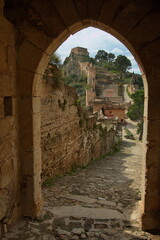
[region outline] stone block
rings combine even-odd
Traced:
[[[133,31],[131,31],[127,38],[129,42],[133,43],[134,48],[137,49],[141,47],[142,45],[142,48],[145,47],[145,44],[154,41],[154,39],[158,39],[159,37],[160,31],[159,26],[158,24],[152,24],[154,23],[158,23],[160,20],[160,16],[158,10],[156,13],[152,11],[150,11],[140,22]],[[154,29],[152,26],[154,25]],[[139,34],[140,33],[142,34]],[[151,34],[148,34],[149,33]]]
[[[43,204],[41,192],[41,186],[40,173],[35,174],[37,175],[30,176],[26,176],[25,180],[26,182],[25,196],[24,203],[24,207],[23,214],[26,216],[30,216],[34,218],[39,216],[41,212]]]
[[[35,75],[34,72],[29,71],[25,69],[18,69],[18,85],[17,83],[18,91],[20,96],[32,96],[32,86]]]
[[[13,95],[15,91],[13,84],[14,78],[15,77],[6,75],[4,78],[4,80],[2,84],[3,89],[2,90],[3,96],[13,96]]]
[[[26,175],[30,176],[34,175],[38,173],[41,173],[41,150],[37,151],[29,151],[23,152],[23,167],[22,165],[23,170],[23,174]]]
[[[119,6],[121,1],[119,0],[118,1],[117,0],[115,4],[113,1],[106,1],[104,2],[102,8],[101,6],[101,10],[99,16],[97,20],[105,25],[111,25],[111,23],[116,11],[117,11],[118,6]],[[108,10],[109,8],[109,12]],[[107,11],[107,15],[106,13]]]
[[[11,163],[7,162],[3,162],[2,164],[1,162],[0,171],[0,187],[1,189],[7,186],[11,182],[13,175],[13,167]]]
[[[55,8],[52,2],[48,1],[44,1],[40,3],[42,4],[36,4],[39,2],[34,2],[33,5],[36,9],[36,11],[33,10],[35,9],[31,9],[30,16],[34,24],[38,24],[38,27],[44,31],[48,34],[45,35],[48,35],[52,37],[52,38],[59,35],[66,27],[65,26],[62,19],[61,19],[60,15]],[[61,6],[65,4],[64,1],[62,5],[61,3]],[[37,13],[38,11],[38,15]],[[54,2],[55,4],[55,1]],[[39,17],[40,16],[42,17]]]
[[[33,114],[33,133],[36,137],[37,133],[39,135],[41,131],[41,113],[39,112],[40,113]]]
[[[156,211],[154,213],[154,211],[152,212],[146,212],[142,217],[142,229],[144,230],[148,230],[146,231],[155,229],[159,230],[160,229],[159,222],[159,216]]]
[[[13,96],[15,92],[16,89],[14,87],[14,80],[15,80],[13,75],[11,74],[13,73],[7,72],[7,74],[0,74],[1,79],[0,84],[0,95],[1,97],[8,96]]]
[[[34,175],[40,173],[41,175],[42,168],[41,164],[42,166],[42,159],[41,161],[42,157],[41,154],[41,150],[37,150],[39,151],[34,151],[34,172],[33,170]]]
[[[14,46],[15,37],[14,26],[5,18],[1,15],[0,16],[0,28],[1,42],[4,43],[5,46],[9,45],[10,46]]]
[[[117,15],[114,20],[112,24],[112,27],[119,32],[119,29],[121,29],[121,34],[125,36],[130,32],[131,32],[134,26],[135,26],[135,22],[138,23],[148,12],[152,7],[152,2],[143,0],[137,4],[133,2],[127,3],[126,6],[120,6],[122,9]],[[123,28],[120,27],[123,26]]]
[[[41,146],[41,134],[40,130],[35,132],[34,131],[33,140],[33,147],[34,151],[39,151],[39,150]]]
[[[154,193],[148,193],[148,195],[146,197],[146,202],[145,200],[146,204],[145,211],[148,212],[155,212],[153,211],[157,212],[156,211],[158,212],[160,208],[160,195],[156,192]]]
[[[0,191],[0,207],[1,205],[0,210],[0,220],[2,220],[5,216],[7,212],[9,205],[9,200],[7,191],[3,189],[3,190]]]
[[[89,27],[90,26],[90,22],[88,10],[88,1],[86,0],[83,1],[77,1],[76,4],[77,7],[81,18],[82,19],[82,23],[85,27],[87,23]]]
[[[26,152],[34,151],[33,150],[34,146],[33,145],[33,135],[32,128],[30,131],[26,130],[25,129],[22,133],[21,131],[20,139],[20,143],[22,155]]]
[[[5,98],[1,97],[0,98],[0,119],[4,118],[4,104],[3,99]]]
[[[34,45],[43,50],[43,51],[49,53],[47,54],[51,54],[51,53],[47,51],[48,46],[50,45],[53,40],[53,38],[51,37],[49,37],[44,34],[38,29],[34,28],[36,29],[32,29],[32,31],[28,31],[26,34],[26,36],[27,40],[31,42]]]
[[[41,107],[41,97],[34,97],[32,98],[33,110],[34,115],[36,113],[40,113]]]
[[[4,1],[2,0],[0,2],[0,14],[3,15],[3,13]]]
[[[81,21],[80,17],[78,13],[75,8],[75,6],[71,0],[67,0],[63,2],[63,3],[57,0],[53,2],[55,3],[54,4],[56,8],[59,12],[61,16],[64,21],[66,26],[69,27],[75,24],[76,23]],[[70,9],[70,12],[66,11],[66,9]]]
[[[0,126],[0,136],[3,137],[6,135],[11,134],[11,133],[13,129],[13,117],[7,117],[0,120],[1,123]]]
[[[26,69],[27,70],[31,72],[36,73],[38,65],[40,61],[46,53],[42,50],[39,48],[35,46],[30,42],[26,40],[24,40],[24,41],[19,48],[18,55],[18,63],[17,61],[18,68]],[[21,79],[18,80],[23,82],[23,78],[22,76]],[[32,59],[31,57],[32,55]]]
[[[148,146],[153,146],[153,143],[157,145],[159,140],[160,134],[160,127],[159,129],[160,124],[160,120],[155,118],[150,120],[149,119],[148,124],[149,124],[148,129],[147,141],[149,142]],[[158,114],[156,113],[155,113],[156,115]]]
[[[8,47],[3,45],[0,43],[0,51],[1,55],[0,62],[0,73],[6,74],[8,69]]]
[[[94,0],[94,1],[94,5],[92,0],[91,0],[88,1],[89,9],[88,7],[89,11],[89,15],[92,21],[92,19],[98,19],[100,10],[101,10],[103,2],[103,0]]]

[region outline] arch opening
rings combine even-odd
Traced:
[[[51,44],[46,51],[47,53],[41,60],[36,71],[38,73],[34,79],[33,84],[33,96],[34,96],[33,100],[37,102],[37,99],[39,103],[40,101],[41,92],[40,94],[41,89],[39,88],[40,84],[39,84],[43,74],[45,67],[47,66],[49,57],[53,54],[51,53],[54,52],[68,36],[68,32],[65,31],[64,33],[51,43]],[[145,92],[145,109],[147,109],[146,105],[147,99],[147,84],[145,76],[144,71],[142,71],[143,68],[141,63],[135,51],[131,47],[129,48],[138,62],[138,64],[141,70],[144,84]],[[114,31],[110,29],[109,33],[110,32],[113,35],[117,37],[128,47],[129,44],[118,34]],[[142,195],[144,200],[145,185],[144,184],[145,180],[143,180],[143,193]],[[103,26],[99,25],[102,26],[98,28],[105,30],[104,29],[108,31],[108,26],[107,28]],[[143,175],[145,171],[145,164],[144,162],[143,171]],[[79,31],[79,28],[77,28],[76,32]],[[145,127],[144,127],[146,130],[146,123],[145,121]],[[37,124],[37,120],[35,122],[36,126]],[[144,140],[146,135],[144,133]],[[147,113],[147,110],[145,110],[145,113]],[[33,106],[34,108],[34,104],[33,102]],[[37,108],[37,103],[36,106]],[[146,120],[146,115],[145,118]],[[143,177],[144,179],[144,174]],[[39,73],[40,71],[40,75]],[[40,118],[40,114],[39,117]],[[36,118],[37,119],[37,115]],[[38,120],[40,121],[40,119]],[[75,29],[75,26],[74,27]],[[40,112],[40,109],[39,110]],[[145,154],[144,155],[145,157]],[[143,207],[143,204],[142,205]]]
[[[129,144],[128,147],[129,149],[129,146],[132,147],[132,144]],[[46,181],[46,184],[50,184],[50,183]],[[55,103],[56,105],[57,98],[56,96],[56,100]],[[69,138],[69,132],[67,137]],[[133,191],[134,192],[133,195],[135,194],[135,195],[137,194]],[[69,141],[71,139],[68,139],[68,143]],[[45,191],[45,195],[48,195],[46,193]],[[121,120],[124,120],[122,119],[119,120],[122,122]],[[119,166],[120,168],[123,166]],[[63,145],[62,141],[61,144]],[[78,48],[74,49],[77,50],[77,49]],[[43,106],[44,108],[45,106],[46,105]],[[58,99],[59,101],[59,96]],[[63,113],[65,114],[64,111]],[[51,130],[50,133],[51,135]],[[75,140],[76,142],[76,137]],[[44,109],[45,112],[45,108]],[[83,50],[83,49],[82,48],[82,50]],[[51,95],[51,92],[50,93]],[[55,95],[54,96],[55,98]],[[60,99],[60,101],[61,101],[61,100]],[[46,114],[47,113],[45,113],[45,114]],[[65,123],[64,122],[64,124],[65,124]],[[73,126],[72,125],[72,127],[73,127]],[[71,129],[71,131],[72,131],[72,130]],[[55,135],[56,135],[56,134],[55,133]],[[47,137],[48,139],[48,136]],[[49,135],[49,137],[50,137],[50,136]],[[51,136],[51,138],[52,138],[52,137]],[[44,142],[44,144],[45,144],[45,143]],[[134,145],[134,144],[133,143],[133,145]],[[42,151],[43,151],[43,150],[42,149]],[[81,164],[82,164],[82,163],[81,162]],[[122,165],[123,165],[123,164],[122,163]],[[60,188],[60,185],[59,186]],[[64,186],[65,186],[65,185],[64,184]],[[67,186],[66,187],[67,189]],[[53,186],[53,188],[54,188],[54,187]],[[132,191],[132,190],[131,189],[131,191]],[[55,190],[55,192],[56,192],[56,191]],[[65,193],[64,194],[65,196]],[[64,196],[63,195],[63,197],[64,197]],[[77,196],[76,195],[76,197],[77,197]],[[57,212],[57,214],[58,214],[58,213]]]
[[[36,108],[36,113],[34,114],[33,121],[33,128],[35,132],[33,136],[33,139],[35,135],[36,140],[34,143],[34,148],[37,149],[36,152],[39,152],[40,140],[40,135],[39,136],[39,140],[37,142],[37,132],[38,130],[38,134],[40,134],[40,128],[39,130],[41,120],[40,111],[40,105],[41,99],[40,101],[41,96],[40,81],[43,75],[44,70],[46,67],[48,63],[48,61],[51,55],[60,45],[68,36],[68,32],[67,30],[67,34],[66,31],[64,33],[51,43],[51,44],[46,51],[47,52],[41,59],[36,70],[36,76],[34,76],[32,91],[32,97],[33,111],[34,113],[34,108]],[[145,91],[145,96],[144,125],[144,129],[145,129],[143,138],[145,139],[147,134],[147,121],[146,123],[147,117],[147,102],[148,98],[147,95],[147,83],[143,68],[139,58],[138,58],[136,53],[133,49],[133,48],[129,46],[129,50],[131,51],[138,63],[139,68],[142,73],[142,77],[144,85]],[[142,209],[145,209],[144,208],[145,194],[145,162],[143,162],[143,182],[142,187],[143,185],[142,194],[142,200],[143,198]],[[110,29],[111,30],[109,32],[113,35],[117,37],[128,47],[129,44],[120,36],[114,31]],[[41,186],[39,186],[39,194],[41,200],[41,187]],[[102,27],[98,27],[106,31],[106,28]],[[40,157],[40,154],[37,154],[38,158]],[[145,158],[145,153],[143,154],[144,158]],[[77,32],[80,29],[78,28]],[[39,200],[40,203],[42,201],[40,200]],[[38,126],[37,124],[38,121]],[[143,214],[143,210],[142,211]]]

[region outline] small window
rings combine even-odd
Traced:
[[[12,97],[8,96],[6,97],[4,97],[4,112],[5,116],[12,116]]]

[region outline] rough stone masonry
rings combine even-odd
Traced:
[[[63,84],[58,88],[54,87],[43,79],[42,84],[41,113],[41,135],[42,157],[42,180],[59,175],[71,170],[73,167],[87,165],[90,161],[95,159],[102,155],[103,155],[112,151],[115,144],[115,136],[116,132],[115,125],[109,122],[109,124],[103,128],[103,124],[97,121],[96,115],[91,114],[87,111],[85,112],[81,107],[77,105],[77,95],[75,89],[74,89]]]
[[[24,240],[110,240],[160,240],[159,236],[149,234],[140,230],[141,187],[142,165],[142,144],[140,141],[125,139],[120,151],[95,162],[86,168],[77,170],[60,178],[54,182],[52,186],[43,188],[44,202],[44,207],[43,216],[34,220],[27,219],[20,222],[8,233],[4,236],[3,240],[19,239]]]

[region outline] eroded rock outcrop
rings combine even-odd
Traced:
[[[87,48],[77,47],[72,49],[70,55],[65,60],[63,66],[65,76],[73,75],[77,75],[78,76],[82,75],[82,73],[86,74],[85,69],[82,65],[81,67],[81,63],[85,63],[89,61],[89,53],[87,49],[85,49]]]

